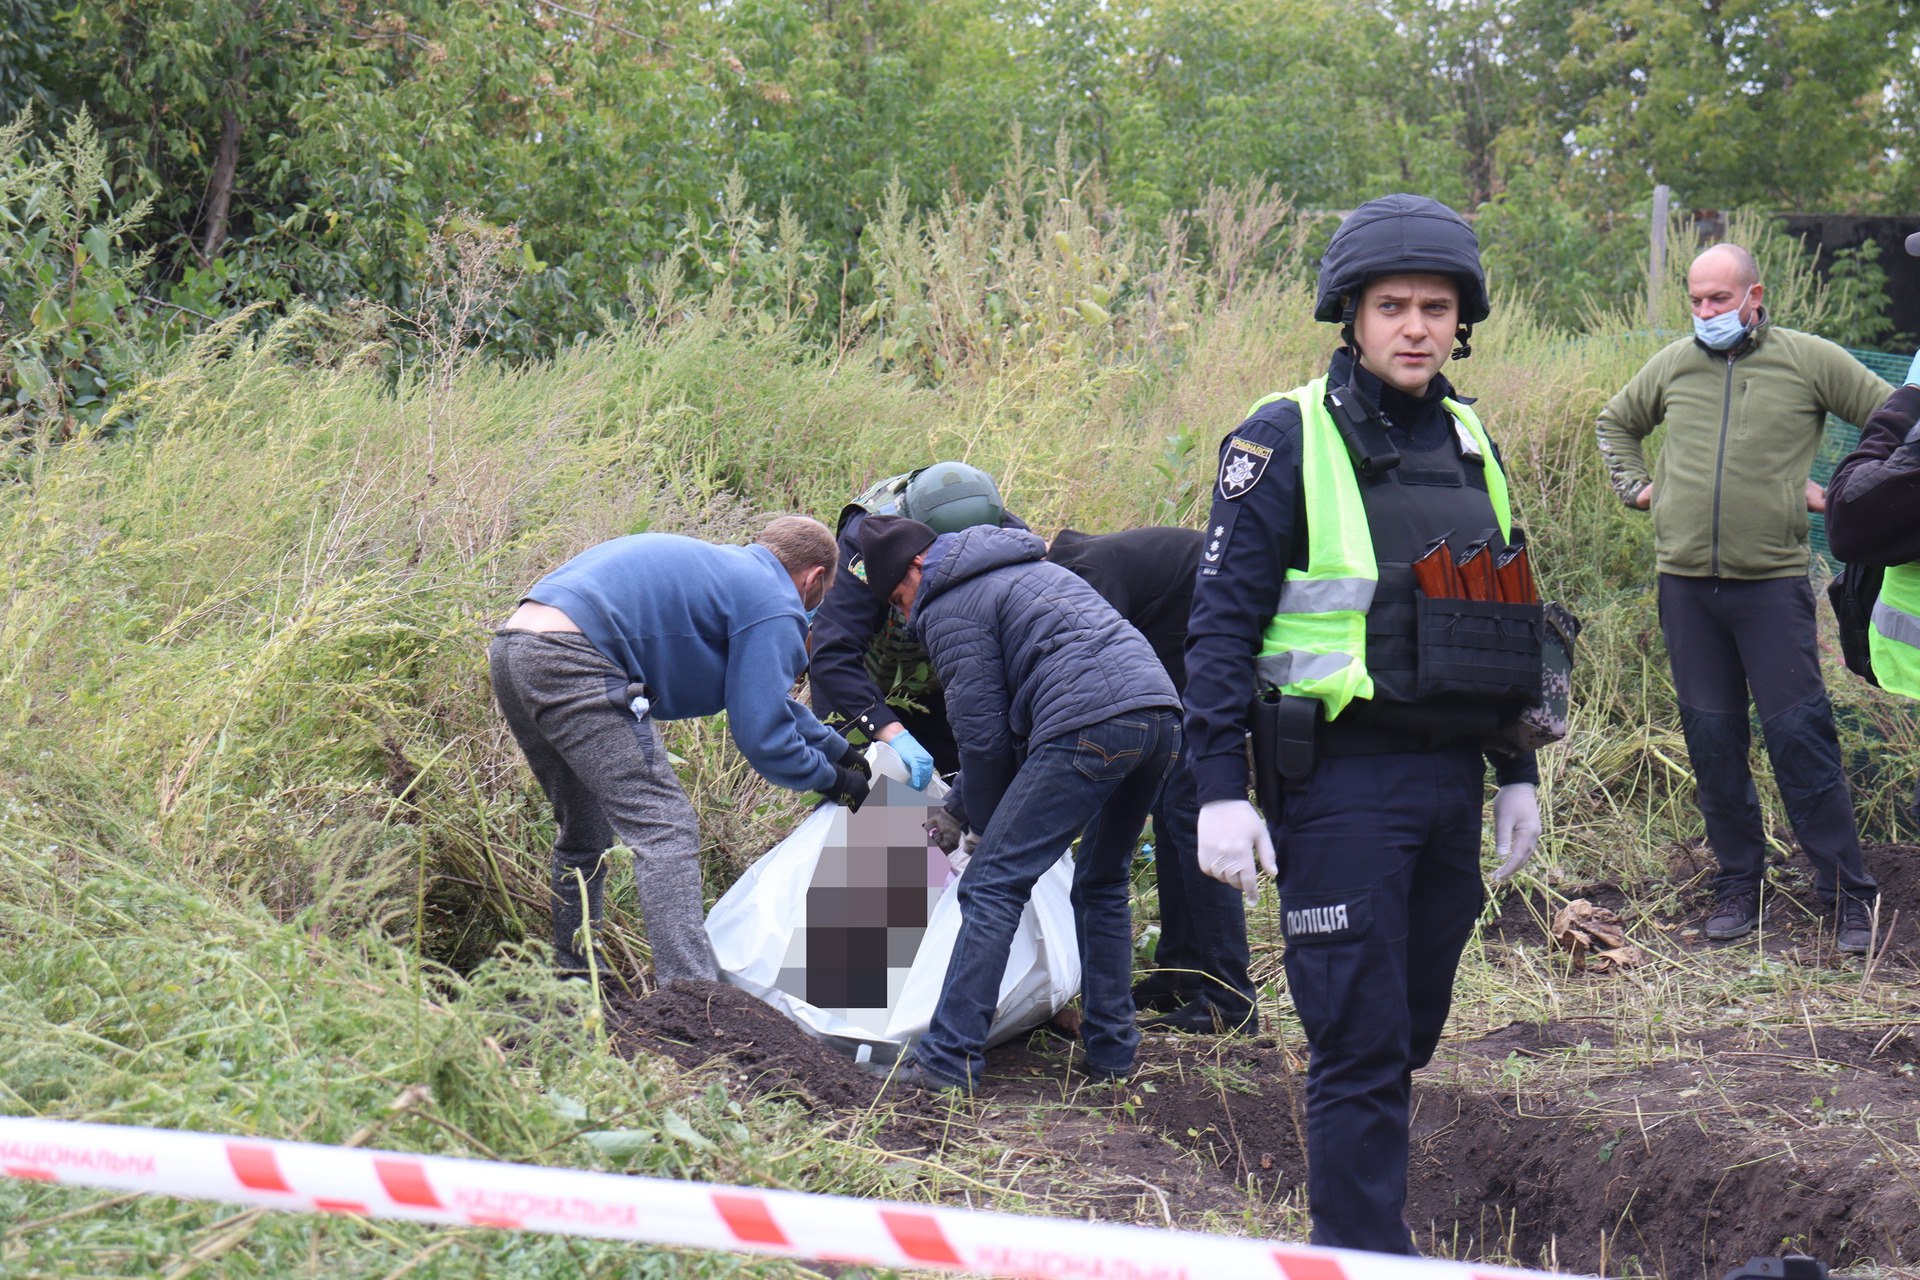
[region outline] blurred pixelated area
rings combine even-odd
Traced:
[[[901,992],[924,937],[934,905],[954,877],[944,853],[929,844],[926,825],[933,808],[927,795],[891,778],[880,777],[858,813],[837,810],[808,889],[804,926],[793,934],[776,983],[781,990],[828,1013],[853,1019],[890,1010]]]

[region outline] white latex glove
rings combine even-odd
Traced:
[[[1258,870],[1277,876],[1275,851],[1265,822],[1251,803],[1243,799],[1214,801],[1201,805],[1197,829],[1198,863],[1204,873],[1239,889],[1249,904],[1258,900]]]
[[[1535,853],[1543,829],[1536,789],[1531,783],[1514,783],[1498,788],[1493,804],[1496,855],[1502,859],[1491,878],[1496,883],[1504,882],[1526,866]]]

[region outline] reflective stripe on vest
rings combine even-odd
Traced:
[[[1869,646],[1874,677],[1883,688],[1909,697],[1920,698],[1920,563],[1909,563],[1887,568],[1871,617],[1869,632]]]
[[[1378,568],[1363,500],[1350,456],[1325,403],[1325,377],[1292,391],[1263,398],[1248,413],[1283,397],[1295,401],[1301,417],[1301,473],[1307,528],[1308,555],[1305,570],[1288,567],[1274,618],[1266,628],[1256,662],[1257,684],[1284,694],[1311,697],[1322,702],[1327,720],[1334,719],[1355,698],[1372,698],[1375,686],[1365,664],[1365,621],[1378,581]],[[1509,490],[1487,435],[1471,408],[1450,398],[1441,401],[1461,431],[1477,446],[1484,462],[1487,490],[1503,538],[1511,538]]]

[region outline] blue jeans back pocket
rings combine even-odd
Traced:
[[[1079,732],[1073,759],[1075,769],[1090,781],[1119,781],[1138,767],[1152,729],[1145,721],[1131,719],[1111,719],[1087,727]]]

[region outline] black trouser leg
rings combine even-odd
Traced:
[[[1696,781],[1696,799],[1719,870],[1714,883],[1717,894],[1757,890],[1764,879],[1765,859],[1764,832],[1757,793],[1748,761],[1750,734],[1746,711],[1736,714],[1699,712],[1683,705],[1680,709],[1681,723]]]
[[[1243,900],[1236,889],[1201,872],[1197,858],[1198,799],[1188,762],[1182,759],[1168,775],[1152,808],[1155,872],[1158,885],[1162,933],[1155,960],[1157,981],[1147,991],[1164,990],[1183,1003],[1204,999],[1230,1023],[1242,1020],[1252,1007],[1256,996],[1248,971],[1250,959]]]
[[[1289,989],[1309,1041],[1308,1110],[1309,1198],[1315,1244],[1406,1254],[1414,1249],[1404,1218],[1411,1071],[1429,1059],[1447,1015],[1458,960],[1483,900],[1479,870],[1484,766],[1477,751],[1321,758],[1304,790],[1290,793],[1275,837],[1286,849],[1281,901]]]
[[[1720,888],[1757,888],[1764,875],[1764,852],[1757,805],[1747,764],[1747,694],[1751,691],[1789,819],[1815,871],[1816,890],[1826,903],[1838,893],[1869,899],[1876,889],[1864,866],[1836,732],[1819,665],[1816,606],[1810,584],[1800,575],[1758,581],[1661,576],[1659,588],[1661,618],[1709,835],[1721,864]]]
[[[1762,728],[1779,789],[1798,840],[1813,866],[1819,901],[1830,907],[1839,895],[1871,901],[1878,889],[1866,869],[1830,705],[1824,692],[1763,722]]]
[[[1697,801],[1719,869],[1714,885],[1718,894],[1758,890],[1765,876],[1764,830],[1748,757],[1750,742],[1747,656],[1766,658],[1761,646],[1743,642],[1743,633],[1752,630],[1753,589],[1759,583],[1660,574],[1658,585],[1659,614],[1697,791]]]

